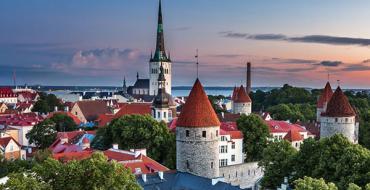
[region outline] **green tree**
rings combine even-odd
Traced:
[[[268,138],[270,137],[269,129],[262,119],[262,118],[257,115],[253,114],[249,115],[250,116],[242,115],[237,121],[237,125],[239,130],[243,133],[244,137],[243,142],[243,149],[247,156],[246,157],[246,161],[256,161],[261,159],[263,150],[266,148],[268,142]]]
[[[37,101],[32,109],[33,112],[46,113],[54,111],[55,107],[56,107],[59,109],[63,109],[63,106],[60,100],[53,94],[46,94],[42,92],[39,92],[40,96],[40,99]]]
[[[71,117],[65,114],[61,113],[56,113],[58,114],[54,114],[50,119],[55,123],[55,127],[58,132],[69,131],[73,131],[77,129],[77,125]]]
[[[264,169],[264,176],[261,183],[263,187],[268,188],[275,188],[281,184],[284,178],[284,177],[288,177],[292,175],[293,169],[292,161],[297,153],[297,150],[292,147],[290,143],[284,140],[285,141],[274,142],[270,143],[266,149],[264,149],[263,153],[262,158],[259,162],[259,166],[262,166]]]
[[[108,161],[106,157],[101,153],[94,153],[91,158],[80,161],[73,161],[63,164],[51,158],[46,159],[45,161],[37,165],[30,171],[21,173],[14,175],[10,175],[9,181],[5,184],[5,188],[14,189],[53,189],[57,190],[62,189],[76,190],[83,189],[107,189],[118,190],[125,189],[136,190],[141,189],[139,185],[136,182],[135,176],[121,164],[114,161]],[[21,183],[26,181],[26,185]]]
[[[350,183],[348,186],[347,190],[362,190],[362,188],[357,185],[353,183]]]
[[[148,151],[148,156],[171,168],[175,167],[176,150],[175,146],[176,146],[175,138],[174,134],[169,131],[168,128],[164,122],[158,122],[149,115],[144,116],[140,115],[127,115],[112,121],[108,126],[98,129],[98,130],[92,144],[93,148],[98,148],[102,150],[110,148],[113,143],[118,143],[121,149],[135,149],[146,148]]]
[[[34,126],[26,135],[26,136],[29,140],[29,143],[33,143],[38,147],[42,149],[48,148],[55,140],[57,135],[57,132],[55,126],[57,125],[50,119],[45,119],[45,120]]]
[[[296,190],[336,190],[338,189],[334,183],[326,183],[324,179],[323,178],[317,179],[309,177],[304,177],[303,179],[299,179],[294,181],[295,187]]]

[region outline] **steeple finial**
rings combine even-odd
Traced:
[[[136,76],[138,80],[139,78],[139,73],[137,71],[137,75]]]
[[[196,65],[197,69],[196,67],[197,71],[197,78],[199,78],[199,62],[198,57],[199,59],[198,50],[197,48],[196,51],[196,56],[195,54],[196,61]]]

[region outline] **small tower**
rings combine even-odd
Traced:
[[[85,136],[82,140],[82,147],[83,149],[87,149],[90,148],[90,140],[86,137]]]
[[[181,172],[188,172],[202,177],[213,178],[219,177],[219,145],[220,123],[214,110],[198,78],[197,79],[181,112],[176,124],[176,142],[177,170]]]
[[[158,86],[157,80],[159,76],[159,68],[162,64],[164,71],[163,73],[166,80],[165,85],[166,92],[171,95],[171,80],[172,82],[171,75],[172,74],[171,67],[171,62],[170,58],[166,55],[164,38],[163,23],[161,7],[161,0],[159,0],[158,21],[157,26],[157,30],[156,49],[154,53],[154,56],[151,56],[151,58],[149,62],[149,77],[150,82],[149,87],[149,95],[157,95],[158,91],[157,92]]]
[[[326,112],[327,106],[328,103],[333,94],[333,92],[331,86],[329,82],[327,82],[323,91],[318,100],[317,105],[317,109],[316,113],[317,117],[316,116],[317,122],[320,122],[321,116],[322,113]]]
[[[321,115],[320,138],[330,137],[336,134],[341,134],[348,138],[348,140],[354,143],[358,143],[358,123],[356,123],[356,114],[349,102],[347,98],[339,86],[338,87],[330,99],[327,105],[326,112],[322,113]]]
[[[154,99],[152,106],[152,116],[158,121],[163,121],[168,122],[170,116],[172,117],[169,112],[169,97],[167,93],[166,92],[165,86],[166,80],[164,76],[164,69],[162,65],[160,67],[160,71],[159,76],[157,81],[158,83],[158,92],[155,98]]]
[[[250,115],[251,113],[252,102],[250,98],[246,92],[242,84],[238,89],[235,95],[233,102],[233,113],[236,114],[243,114]]]

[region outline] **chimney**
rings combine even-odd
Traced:
[[[159,171],[158,174],[159,177],[162,181],[164,179],[163,174],[164,174],[163,171]]]
[[[118,144],[113,144],[113,148],[114,150],[118,150],[119,149]]]
[[[250,94],[251,90],[251,64],[249,61],[247,64],[246,83],[247,83],[246,86],[246,90],[247,94]]]

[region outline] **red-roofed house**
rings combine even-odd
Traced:
[[[39,96],[37,92],[25,91],[19,91],[21,92],[17,92],[18,98],[18,102],[36,102],[39,98]]]
[[[220,166],[225,166],[230,165],[241,164],[244,162],[245,156],[243,152],[243,132],[239,131],[235,122],[222,122],[220,128],[219,148],[220,152],[219,157],[220,162]]]
[[[300,149],[300,145],[301,145],[304,139],[303,135],[298,131],[294,129],[291,130],[285,135],[284,140],[286,140],[290,142],[292,146],[298,150]]]
[[[66,115],[72,118],[74,122],[78,125],[82,124],[81,123],[81,122],[78,117],[70,112],[60,111],[56,111],[58,112],[51,112],[47,117],[47,118],[51,118],[52,117],[56,114],[61,114]]]
[[[5,87],[1,87],[0,90],[0,102],[7,104],[16,104],[17,102],[17,94],[15,94],[11,88]]]
[[[97,100],[91,101],[92,100],[88,100],[84,101],[79,101],[74,104],[72,110],[71,108],[71,113],[78,117],[79,120],[84,123],[94,121],[97,119],[100,114],[104,114],[113,113],[109,109],[106,102],[101,100]]]
[[[90,143],[93,139],[95,136],[95,132],[93,131],[72,131],[70,132],[58,132],[57,137],[53,144],[49,147],[53,155],[58,153],[58,157],[62,157],[62,155],[60,154],[66,153],[77,152],[90,151]]]
[[[23,151],[21,150],[21,146],[16,140],[11,137],[4,137],[0,138],[0,153],[4,158],[8,160],[20,159],[26,159],[25,155],[25,151]]]
[[[16,110],[20,113],[28,113],[32,112],[32,109],[34,105],[32,102],[18,102],[16,105]]]
[[[160,164],[146,155],[146,149],[130,150],[131,151],[120,150],[117,145],[114,145],[114,148],[112,148],[103,152],[105,156],[107,156],[109,160],[114,160],[124,165],[125,167],[130,169],[133,174],[137,175],[144,174],[148,174],[158,172],[162,172],[170,170],[166,167]]]
[[[26,137],[26,135],[33,127],[44,119],[43,117],[32,112],[30,113],[15,114],[5,115],[1,115],[0,118],[0,128],[10,128],[17,129],[18,131],[18,142],[23,146],[31,146],[28,141]]]
[[[284,139],[289,132],[292,131],[298,132],[303,138],[304,139],[308,138],[312,138],[316,137],[304,128],[304,127],[297,124],[293,124],[286,121],[268,120],[266,121],[265,119],[265,123],[268,125],[270,133],[272,136],[273,140],[280,140]]]

